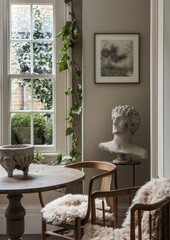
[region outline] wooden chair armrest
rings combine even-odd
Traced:
[[[105,191],[96,191],[92,193],[91,198],[93,199],[101,197],[111,197],[125,195],[131,195],[136,193],[136,191],[141,187],[139,186],[135,186],[137,187],[124,188],[115,190]]]
[[[150,230],[149,231],[151,235],[152,231],[152,227],[151,223],[152,223],[151,215],[151,211],[158,210],[159,210],[159,214],[161,214],[159,217],[159,228],[161,229],[161,225],[162,225],[164,237],[168,237],[165,239],[169,239],[169,215],[170,197],[164,197],[163,199],[155,203],[149,204],[134,204],[134,206],[132,206],[130,213],[130,228],[131,240],[135,240],[136,239],[135,232],[135,221],[139,222],[138,223],[138,237],[141,238],[142,232],[141,217],[142,219],[142,211],[149,211],[150,213],[148,219],[148,225]],[[160,230],[160,233],[158,234],[162,234]],[[135,213],[137,212],[137,215]],[[137,220],[136,217],[136,215],[137,216]],[[160,239],[162,239],[161,236]]]
[[[139,186],[137,187],[133,187],[120,189],[107,191],[96,191],[92,193],[90,197],[91,197],[91,211],[92,215],[91,218],[91,222],[92,224],[96,224],[96,214],[95,199],[98,198],[105,198],[108,200],[109,198],[109,205],[111,209],[111,211],[115,216],[115,220],[114,227],[117,227],[118,225],[118,204],[117,200],[118,196],[129,196],[129,206],[135,194],[140,187]],[[103,210],[103,218],[104,216],[104,208]]]
[[[159,208],[165,206],[169,201],[170,203],[170,197],[166,196],[168,197],[165,197],[161,200],[155,203],[149,204],[141,204],[137,203],[139,204],[134,204],[134,205],[131,209],[132,214],[137,210],[152,211]]]

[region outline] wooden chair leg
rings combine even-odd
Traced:
[[[81,229],[80,218],[76,218],[75,221],[75,232],[74,230],[75,234],[75,240],[81,240]]]
[[[81,228],[81,239],[83,237],[84,233],[84,228]]]
[[[46,225],[45,220],[44,222],[42,218],[42,229],[41,236],[41,240],[46,240],[46,232],[45,234],[46,230]]]

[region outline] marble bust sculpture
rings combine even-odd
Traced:
[[[99,148],[103,150],[109,151],[111,153],[116,153],[117,157],[117,161],[121,161],[124,160],[128,161],[127,156],[135,157],[137,158],[146,159],[148,158],[148,154],[146,149],[140,147],[133,144],[132,141],[132,135],[134,135],[140,125],[140,119],[138,111],[137,111],[132,107],[128,105],[120,105],[115,107],[112,111],[112,115],[113,127],[112,125],[113,140],[108,142],[104,142],[99,144]]]

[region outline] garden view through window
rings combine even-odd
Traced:
[[[55,82],[54,65],[53,52],[54,52],[53,15],[53,4],[12,4],[10,11],[10,73],[9,77],[10,85],[10,104],[11,126],[11,144],[18,144],[49,145],[53,145],[53,136],[55,116],[54,111],[54,86]]]

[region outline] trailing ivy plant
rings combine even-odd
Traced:
[[[82,96],[81,73],[81,68],[76,62],[74,58],[73,51],[75,45],[80,35],[80,28],[77,23],[74,12],[74,0],[64,0],[65,4],[69,5],[70,12],[69,12],[71,20],[67,21],[60,31],[57,35],[57,37],[61,38],[62,42],[62,46],[60,50],[61,58],[57,62],[58,67],[60,72],[65,71],[69,71],[71,75],[72,87],[69,87],[65,92],[66,96],[72,97],[72,105],[66,118],[67,125],[66,132],[66,136],[72,136],[72,149],[68,155],[63,155],[61,154],[57,155],[56,161],[53,161],[53,164],[57,163],[74,162],[82,153],[78,150],[79,140],[80,126],[81,122],[82,102]]]

